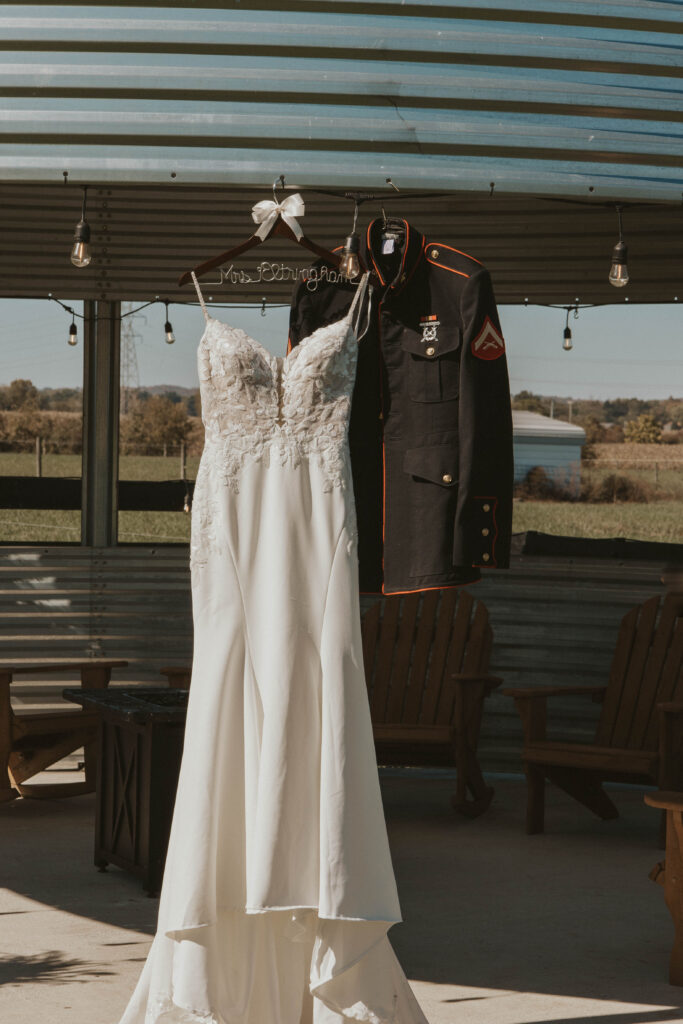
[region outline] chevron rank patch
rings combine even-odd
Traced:
[[[473,355],[483,360],[494,360],[501,356],[505,351],[505,345],[503,337],[496,328],[490,318],[487,316],[479,333],[473,340],[471,344],[471,348]]]

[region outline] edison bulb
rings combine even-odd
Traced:
[[[622,287],[628,284],[629,280],[629,275],[627,263],[627,247],[623,241],[618,241],[614,247],[612,255],[612,262],[609,274],[609,283],[615,287]]]
[[[340,273],[345,277],[349,279],[355,278],[358,274],[360,270],[360,264],[358,256],[360,244],[359,235],[353,234],[346,238],[339,267]]]
[[[87,222],[82,218],[76,225],[70,257],[73,265],[79,268],[87,267],[91,261],[90,242],[90,228]]]

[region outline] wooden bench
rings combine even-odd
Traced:
[[[663,600],[656,596],[633,608],[623,617],[616,641],[608,683],[603,686],[544,687],[529,689],[507,689],[502,691],[514,699],[522,720],[524,743],[522,754],[528,784],[527,833],[543,832],[545,780],[549,780],[603,819],[616,818],[619,812],[601,786],[607,780],[655,784],[664,789],[679,788],[683,783],[679,759],[673,754],[662,755],[658,704],[683,697],[683,596],[672,592]],[[602,704],[601,713],[593,745],[547,739],[546,699],[557,696],[584,696]],[[674,716],[669,721],[675,725],[681,719]],[[671,742],[666,750],[679,748]]]
[[[363,652],[377,758],[380,764],[402,765],[453,764],[457,770],[456,788],[451,800],[453,808],[469,816],[478,816],[489,806],[494,790],[485,783],[477,757],[477,750],[484,700],[503,680],[488,673],[493,636],[486,606],[467,592],[453,588],[406,595],[386,596],[367,609],[362,619]]]
[[[99,721],[97,713],[78,710],[65,706],[65,710],[14,712],[10,694],[13,677],[20,674],[40,675],[61,672],[79,673],[82,688],[101,689],[108,686],[113,668],[124,667],[129,663],[124,660],[89,659],[84,661],[46,663],[42,662],[0,665],[0,804],[18,796],[40,798],[71,796],[94,791],[95,786],[97,733]],[[26,784],[24,782],[82,746],[84,747],[85,781],[47,784]]]

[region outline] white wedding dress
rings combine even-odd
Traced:
[[[342,1024],[348,1020],[382,1024],[427,1024],[386,935],[401,917],[383,813],[361,649],[355,519],[347,435],[357,356],[357,321],[368,279],[365,275],[346,317],[314,332],[283,358],[274,356],[246,333],[209,316],[194,278],[207,323],[197,352],[206,441],[197,475],[192,512],[191,565],[195,642],[184,749],[155,937],[138,983],[119,1024]]]

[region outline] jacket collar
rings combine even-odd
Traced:
[[[395,221],[402,223],[405,229],[405,240],[402,253],[402,258],[396,275],[392,281],[386,281],[380,269],[381,264],[379,259],[383,221],[382,218],[377,218],[369,224],[361,246],[361,256],[366,268],[370,269],[375,271],[385,292],[398,293],[406,286],[413,274],[423,254],[425,240],[423,235],[402,218],[391,218]]]

